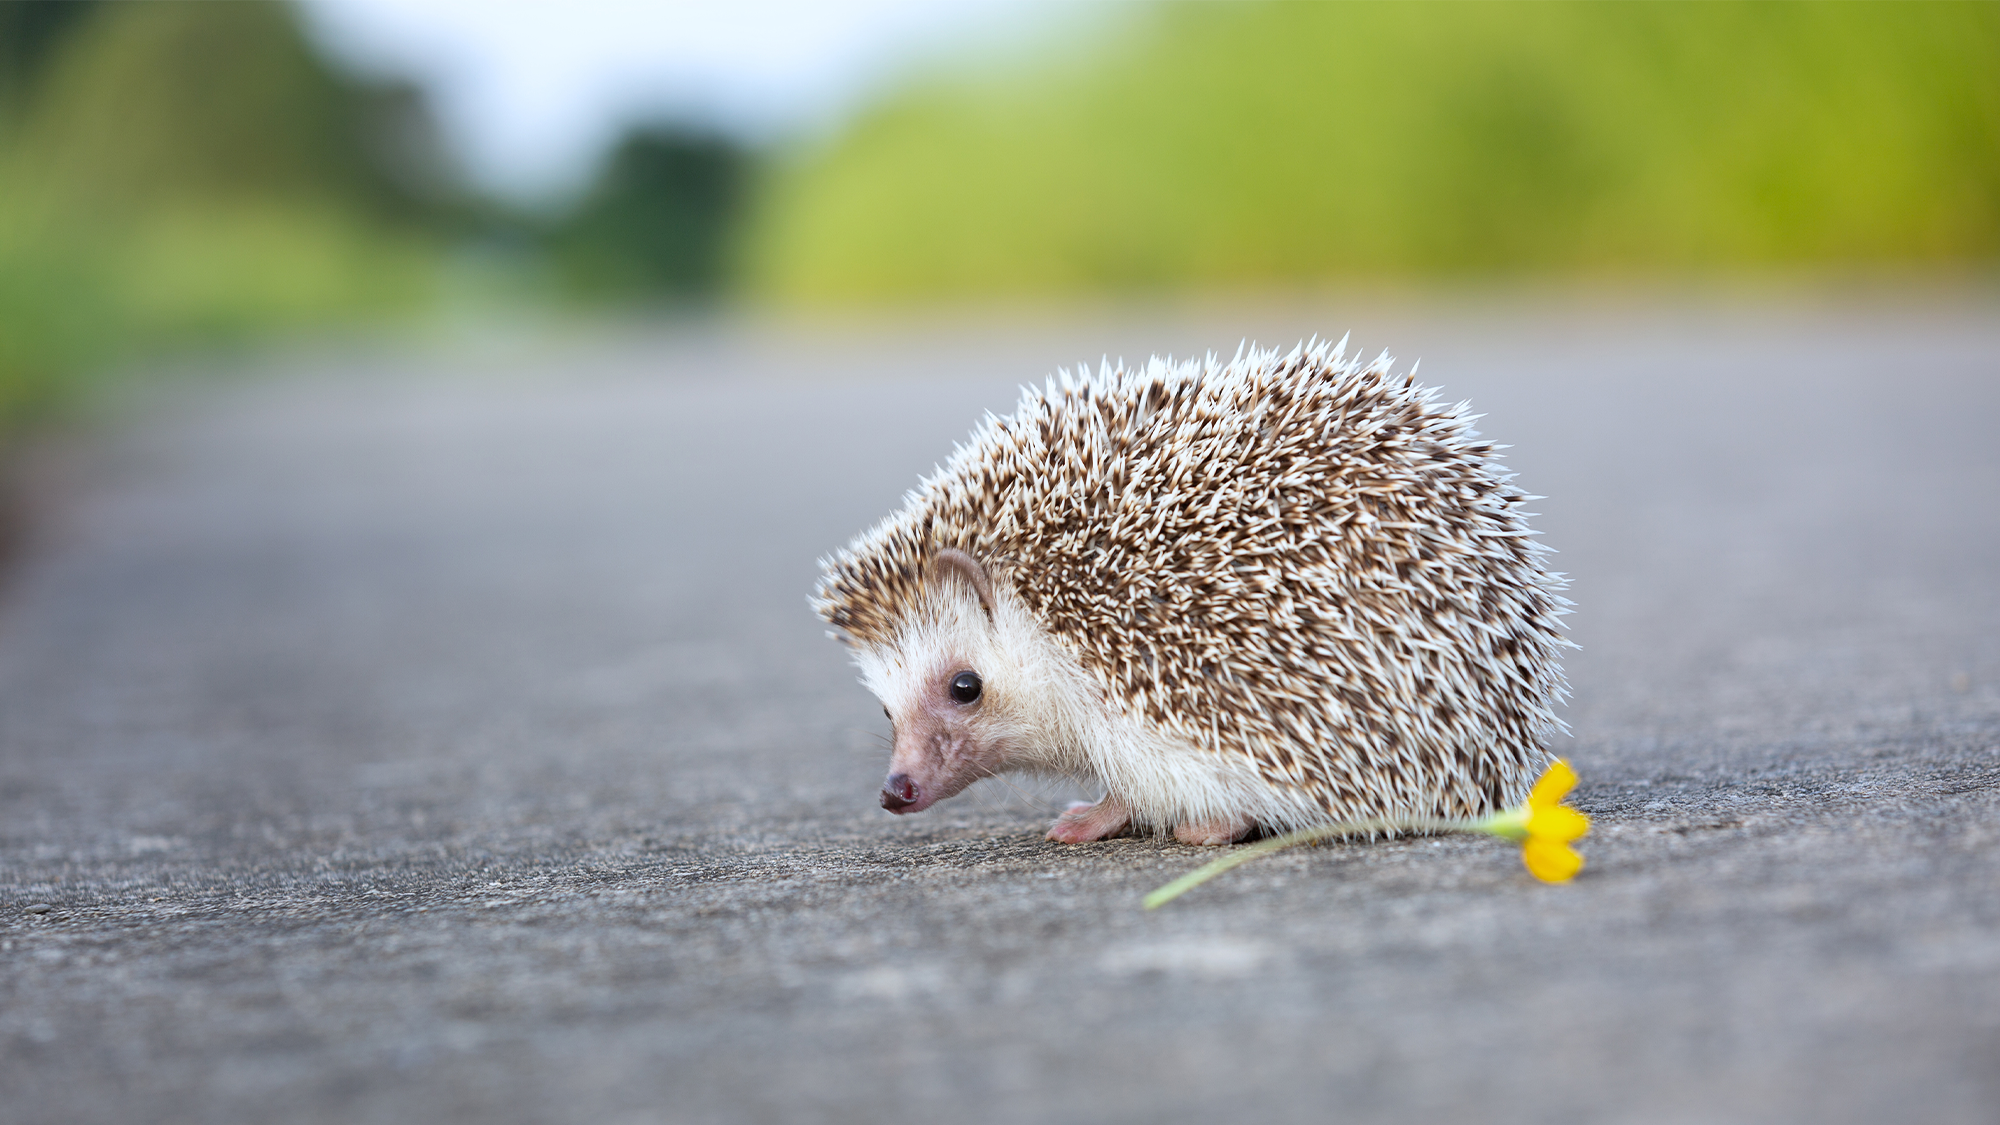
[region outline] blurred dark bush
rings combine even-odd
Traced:
[[[729,237],[741,211],[750,173],[749,153],[739,144],[718,133],[667,125],[651,125],[629,132],[613,150],[586,196],[556,225],[550,240],[556,267],[570,290],[587,297],[621,299],[654,297],[695,298],[715,295],[725,284]]]
[[[0,111],[11,111],[32,87],[54,44],[99,6],[99,0],[72,0],[68,2],[24,2],[0,4]]]
[[[1172,3],[1133,7],[1058,51],[958,68],[886,98],[830,143],[795,155],[763,189],[749,227],[748,274],[756,290],[782,298],[832,301],[1099,290],[1312,284],[1330,280],[1538,274],[1654,275],[1759,269],[1992,268],[2000,246],[2000,3],[1353,3]]]

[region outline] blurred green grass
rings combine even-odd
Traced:
[[[2000,5],[1988,3],[1345,3],[1150,4],[1051,61],[1022,60],[909,84],[827,143],[784,162],[763,184],[739,250],[749,290],[780,301],[844,302],[1526,275],[1660,276],[1735,270],[1916,268],[1988,271],[2000,250]]]

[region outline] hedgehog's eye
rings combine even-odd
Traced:
[[[883,709],[885,716],[893,722],[893,716],[889,709],[884,704]]]
[[[949,694],[954,701],[961,704],[969,704],[979,700],[982,690],[982,682],[979,676],[971,671],[963,671],[953,678],[949,686]]]

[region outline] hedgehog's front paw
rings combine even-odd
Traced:
[[[1253,826],[1249,820],[1226,819],[1177,825],[1174,830],[1175,839],[1184,844],[1199,846],[1219,846],[1233,843],[1249,835]]]
[[[1054,823],[1046,834],[1046,838],[1059,842],[1075,844],[1108,838],[1124,832],[1130,825],[1130,814],[1124,805],[1113,796],[1108,795],[1094,804],[1075,802]]]

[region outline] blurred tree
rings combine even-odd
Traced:
[[[116,213],[152,210],[186,203],[283,199],[338,204],[381,216],[407,217],[442,198],[447,160],[413,86],[367,86],[333,70],[312,53],[288,4],[256,2],[112,4],[61,43],[20,140],[17,161],[73,207]]]
[[[616,146],[584,200],[557,226],[552,240],[559,270],[569,287],[587,296],[702,295],[714,293],[725,283],[728,243],[747,187],[748,155],[740,145],[718,134],[658,125],[632,131]]]
[[[407,84],[362,82],[331,67],[312,51],[290,3],[111,3],[0,1],[0,405],[0,426],[73,397],[79,376],[136,347],[247,337],[276,330],[396,316],[428,303],[440,277],[439,233],[466,212],[451,164],[418,90]]]

